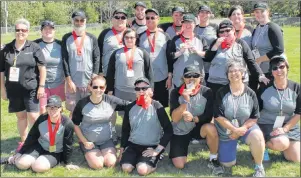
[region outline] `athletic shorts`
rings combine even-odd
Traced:
[[[164,107],[168,107],[169,97],[169,90],[167,90],[166,86],[166,82],[168,78],[167,78],[163,80],[158,82],[154,82],[154,86],[153,99],[159,101],[163,106]]]
[[[256,124],[249,128],[245,135],[240,137],[236,140],[230,140],[224,141],[220,140],[219,143],[218,153],[219,157],[219,161],[223,163],[226,163],[231,162],[236,160],[237,147],[238,141],[241,141],[242,143],[246,143],[246,140],[251,131],[256,129],[260,129],[258,125]]]
[[[79,87],[81,88],[77,87],[76,88],[76,92],[74,93],[69,93],[66,87],[66,101],[65,103],[67,111],[68,109],[72,113],[75,107],[77,102],[81,99],[89,95],[90,94],[87,88]]]
[[[95,145],[95,147],[91,149],[87,149],[85,148],[83,143],[81,142],[79,142],[80,148],[84,154],[93,150],[103,150],[107,148],[114,148],[115,150],[115,146],[112,139],[109,140],[104,143],[100,145]]]
[[[157,146],[158,145],[152,146],[144,146],[136,144],[129,142],[129,145],[124,149],[120,163],[121,165],[124,164],[130,164],[135,167],[137,163],[145,163],[150,166],[154,168],[156,168],[157,164],[160,159],[163,152],[162,150],[157,156],[151,157],[146,157],[142,156],[142,152],[146,150],[151,147],[155,149]]]
[[[300,128],[298,124],[297,124],[291,129],[290,129],[288,133],[280,135],[275,136],[271,136],[270,134],[273,130],[273,124],[259,124],[259,126],[262,131],[266,142],[268,142],[270,139],[275,138],[280,136],[284,136],[288,138],[290,139],[288,140],[295,141],[300,141]]]
[[[37,98],[37,90],[28,90],[24,92],[23,96],[13,97],[15,96],[10,96],[8,97],[9,103],[8,109],[10,114],[11,113],[20,112],[26,110],[26,112],[39,112],[40,108],[39,105],[39,101]]]
[[[65,85],[64,83],[55,88],[45,88],[45,93],[43,97],[41,98],[40,99],[40,105],[41,109],[42,107],[46,107],[47,103],[47,100],[50,96],[55,95],[59,96],[63,102],[64,100],[65,102]]]
[[[29,148],[30,149],[26,151],[22,154],[25,155],[29,155],[35,158],[36,159],[40,156],[44,156],[49,161],[51,168],[57,165],[60,161],[60,159],[61,153],[57,153],[51,152],[44,150],[40,144],[38,143],[35,144]]]

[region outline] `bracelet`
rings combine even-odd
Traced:
[[[44,88],[46,86],[44,85],[40,85],[38,86]]]
[[[188,101],[184,99],[184,104],[190,104],[190,102],[188,102]]]

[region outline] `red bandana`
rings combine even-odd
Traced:
[[[192,92],[191,96],[196,95],[199,91],[201,86],[202,85],[198,84],[195,89],[192,90],[193,94]],[[179,92],[179,94],[182,95],[182,92],[183,94],[185,87],[186,89],[186,84],[184,84],[180,87]]]
[[[228,39],[226,38],[221,44],[221,48],[224,49],[228,49],[232,46],[236,39],[234,36],[232,39]]]
[[[148,108],[150,104],[147,104],[145,101],[144,95],[140,95],[140,96],[136,101],[136,103],[139,107],[140,105],[143,109],[147,109]]]

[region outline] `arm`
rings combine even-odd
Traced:
[[[72,121],[68,119],[70,118],[65,118],[67,123],[66,122],[65,128],[63,142],[63,160],[66,165],[69,164],[70,164],[70,160],[73,148],[73,141],[74,127]]]
[[[281,55],[284,51],[284,43],[282,31],[280,27],[276,24],[275,23],[271,23],[269,24],[268,35],[269,39],[271,44],[273,48],[274,49],[266,54],[268,60],[272,58],[273,56],[277,55]]]
[[[61,51],[63,63],[63,67],[66,79],[69,78],[69,81],[70,79],[69,75],[70,77],[69,59],[69,56],[67,48],[66,43],[67,40],[70,35],[71,34],[67,34],[63,36],[62,40]]]
[[[34,43],[34,51],[33,55],[38,67],[39,73],[39,84],[37,93],[37,97],[38,99],[43,96],[44,92],[45,92],[44,90],[46,78],[46,69],[45,64],[46,66],[46,61],[43,53],[41,49],[38,44]]]
[[[206,50],[205,57],[202,59],[206,62],[211,62],[214,58],[217,52],[218,46],[216,48],[216,44],[217,40],[218,39],[214,40],[207,51]]]
[[[92,48],[93,52],[92,51],[93,55],[92,53],[93,66],[93,75],[98,75],[99,71],[100,61],[100,53],[97,40],[95,36],[93,35],[91,35],[91,37],[93,41],[93,50]]]
[[[283,127],[284,132],[287,132],[297,124],[298,124],[300,120],[301,108],[301,97],[299,92],[297,99],[296,104],[295,114]]]
[[[115,71],[116,57],[116,53],[118,49],[114,51],[110,57],[106,78],[107,84],[107,90],[108,92],[112,91],[113,93],[115,86],[114,87],[115,81]]]
[[[163,106],[161,104],[161,107],[157,109],[157,113],[161,126],[163,129],[163,133],[164,133],[160,140],[160,142],[157,148],[160,149],[160,153],[164,147],[165,148],[171,139],[172,135],[173,135],[173,131],[171,123],[167,114]]]
[[[122,134],[121,138],[120,149],[122,150],[127,147],[128,143],[128,141],[130,134],[131,126],[129,120],[129,115],[130,109],[134,106],[136,102],[135,101],[133,102],[129,105],[126,107],[123,121],[122,126]]]
[[[179,103],[178,98],[179,100],[180,94],[179,96],[178,91],[176,88],[172,90],[170,97],[170,114],[173,122],[177,123],[178,122],[182,119],[182,115],[185,110],[186,112],[187,103],[180,104]],[[189,101],[187,100],[188,101],[186,102],[190,102],[190,98],[189,97]]]
[[[141,49],[143,52],[144,68],[144,73],[146,78],[150,81],[152,88],[154,87],[153,77],[153,73],[151,63],[149,54],[143,49],[141,47]]]
[[[120,98],[114,96],[106,95],[104,96],[107,97],[108,97],[109,102],[111,105],[115,105],[116,106],[115,111],[124,111],[126,107],[129,103],[128,101],[120,99]]]
[[[102,31],[99,36],[98,39],[99,55],[100,53],[99,57],[100,55],[99,68],[99,74],[103,75],[101,74],[103,74],[102,67],[103,50],[104,40],[105,36],[110,29],[106,29]]]
[[[210,123],[212,119],[213,115],[213,94],[211,89],[209,87],[208,90],[206,90],[203,94],[203,95],[207,100],[204,113],[202,115],[196,116],[198,117],[198,121],[200,121],[197,123],[201,124]]]

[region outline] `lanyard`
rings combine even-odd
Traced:
[[[176,25],[174,23],[172,26],[177,36],[178,35],[182,33],[182,25],[180,31],[177,32],[176,27]]]
[[[286,89],[283,91],[282,96],[280,93],[278,89],[275,84],[274,82],[274,85],[277,91],[280,101],[280,116],[284,115],[283,114],[283,100]]]
[[[146,31],[146,32],[149,43],[150,49],[151,47],[151,52],[154,53],[155,51],[155,42],[158,35],[158,31],[156,28],[155,35],[154,34],[153,38],[151,41],[150,32],[148,28]]]
[[[118,33],[114,27],[113,26],[112,31],[113,33],[116,38],[118,43],[120,44],[118,45],[122,45],[123,44],[122,41],[121,37],[118,35]],[[125,32],[123,31],[120,33],[122,34]]]
[[[56,123],[54,130],[52,132],[52,125],[49,115],[48,117],[48,126],[49,136],[50,146],[56,145],[55,144],[55,140],[56,134],[60,125],[61,119],[59,119]]]
[[[268,29],[269,28],[263,29],[267,26],[261,27],[259,25],[260,30],[259,34],[256,39],[254,43],[254,47],[256,48],[257,43],[260,36],[262,36],[265,31],[263,31]]]
[[[132,49],[131,52],[131,56],[129,56],[128,49],[125,45],[124,50],[126,57],[126,61],[128,69],[128,70],[132,70],[133,68],[133,62],[134,54],[136,49],[135,45]]]
[[[243,24],[241,29],[240,29],[238,34],[237,37],[239,39],[240,39],[244,29],[245,25],[246,24]]]
[[[236,119],[237,109],[238,111],[239,104],[241,97],[241,95],[239,95],[237,100],[235,103],[235,101],[231,87],[230,88],[232,101],[233,103],[233,119]]]
[[[80,44],[77,39],[78,37],[75,32],[76,31],[72,31],[73,38],[77,49],[77,55],[80,56],[82,55],[82,49],[84,42],[84,38],[85,40],[86,33],[83,34],[81,39]]]
[[[17,55],[16,50],[14,50],[14,55],[15,53],[13,61],[13,66],[16,67],[17,57],[21,54],[21,50]]]

